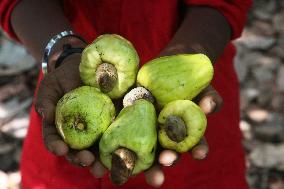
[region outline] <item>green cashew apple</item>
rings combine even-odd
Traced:
[[[108,94],[113,99],[121,97],[135,82],[138,69],[139,62],[139,58],[137,53],[135,49],[131,43],[127,40],[119,35],[111,34],[107,34],[99,36],[92,44],[87,46],[84,50],[82,54],[81,61],[79,68],[80,74],[81,79],[85,85],[93,86],[100,89],[103,92]]]
[[[71,148],[81,150],[89,147],[95,143],[97,139],[99,139],[103,133],[111,123],[114,118],[115,114],[115,108],[110,98],[106,95],[102,93],[97,89],[93,87],[87,86],[82,86],[71,91],[67,93],[59,100],[57,104],[56,109],[55,121],[57,129],[63,139]]]
[[[207,120],[205,115],[198,105],[189,100],[177,100],[171,102],[164,106],[160,113],[158,117],[158,121],[160,128],[158,135],[159,142],[161,146],[165,148],[174,150],[181,153],[186,152],[199,142],[201,138],[204,134],[207,124]]]
[[[142,66],[138,73],[137,78],[137,85],[144,87],[151,92],[153,96],[154,96],[159,107],[162,107],[166,104],[174,100],[182,100],[184,99],[191,100],[201,92],[204,88],[208,86],[213,77],[213,67],[210,60],[206,55],[200,54],[181,54],[179,55],[167,56],[154,59],[148,62]]]
[[[108,128],[103,135],[99,143],[100,157],[101,161],[107,168],[111,170],[111,179],[113,183],[120,185],[126,182],[128,178],[131,174],[137,174],[149,168],[152,164],[154,160],[157,140],[156,123],[156,114],[154,106],[146,100],[142,99],[136,101],[133,105],[123,108],[113,123]]]

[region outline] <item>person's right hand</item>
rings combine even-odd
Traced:
[[[80,62],[81,54],[74,54],[67,57],[63,62],[61,66],[47,74],[41,82],[39,88],[36,101],[36,111],[41,115],[42,119],[42,128],[43,140],[46,147],[50,152],[57,156],[66,156],[66,159],[71,163],[83,167],[88,166],[92,166],[91,170],[94,175],[99,177],[104,174],[105,168],[99,163],[98,159],[91,150],[86,150],[76,151],[69,148],[67,144],[63,141],[56,128],[55,123],[55,109],[58,101],[63,95],[71,90],[76,88],[82,85],[79,73],[79,66]]]

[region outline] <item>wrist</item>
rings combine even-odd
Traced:
[[[167,46],[160,55],[186,54],[193,53],[200,53],[204,54],[210,58],[211,62],[215,62],[222,53],[224,49],[230,40],[231,31],[226,19],[223,15],[213,8],[207,7],[197,7],[193,6],[188,8],[187,12],[180,26],[175,33],[172,39]]]
[[[50,54],[48,64],[48,72],[50,72],[56,69],[61,63],[68,62],[70,58],[78,59],[79,63],[80,62],[81,52],[79,49],[84,49],[87,45],[85,42],[76,37],[72,36],[69,36],[62,39],[55,44]],[[77,49],[77,50],[78,51],[71,52],[74,49]],[[66,45],[67,47],[68,48],[72,48],[72,50],[68,49],[66,49]],[[58,62],[59,60],[60,58],[60,62]],[[68,51],[68,53],[65,52]]]
[[[69,36],[67,37],[66,37],[57,42],[54,46],[50,54],[50,56],[49,60],[52,61],[53,59],[53,61],[57,59],[60,54],[61,54],[63,50],[63,46],[66,44],[70,44],[73,47],[84,48],[88,45],[86,43],[79,39],[73,36]]]
[[[164,49],[160,53],[158,57],[167,56],[175,55],[180,54],[197,54],[199,53],[204,54],[209,57],[210,57],[208,50],[204,47],[199,44],[191,44],[193,45],[183,44],[178,43],[176,44],[172,44],[168,46]]]

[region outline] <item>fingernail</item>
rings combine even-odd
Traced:
[[[174,151],[168,150],[164,150],[159,156],[159,160],[160,164],[162,164],[164,166],[169,166],[173,165],[173,163],[177,160],[177,156],[178,156]]]
[[[79,165],[82,167],[86,167],[87,165],[82,162],[79,162]]]
[[[201,152],[203,153],[199,153],[198,158],[199,159],[201,160],[205,158],[207,154],[208,153]]]
[[[194,151],[194,158],[200,160],[201,160],[205,159],[208,153],[208,151],[204,149],[198,149]]]
[[[81,161],[80,160],[79,158],[75,157],[74,156],[73,160],[71,160],[74,164],[79,165],[81,167],[87,167],[87,165]]]
[[[209,114],[215,111],[216,105],[216,104],[212,97],[206,97],[200,101],[199,104],[201,108],[205,114]]]

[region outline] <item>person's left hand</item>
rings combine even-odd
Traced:
[[[154,187],[159,187],[163,184],[164,180],[165,180],[163,171],[161,166],[170,166],[174,165],[177,161],[179,157],[178,153],[174,151],[165,149],[165,150],[160,151],[162,152],[158,155],[158,164],[153,165],[150,169],[145,172],[146,182],[150,185]],[[221,107],[223,102],[222,99],[217,92],[211,85],[204,90],[195,98],[195,102],[199,105],[206,115],[208,115],[217,112]],[[205,159],[209,151],[208,145],[206,139],[203,137],[197,145],[191,149],[190,153],[194,159],[199,160]]]
[[[160,53],[157,57],[168,56],[180,54],[201,53],[207,55],[213,64],[216,60],[223,53],[224,49],[230,40],[231,34],[230,26],[224,16],[217,10],[213,8],[205,6],[189,6],[187,10],[182,22],[172,38],[164,49]],[[160,187],[163,183],[165,178],[162,170],[162,166],[171,166],[177,161],[179,154],[171,150],[163,150],[158,156],[158,164],[154,164],[150,169],[145,172],[146,182],[153,187]],[[222,99],[217,92],[212,86],[209,86],[195,98],[195,101],[207,115],[217,112],[223,104]],[[209,150],[205,137],[197,145],[190,150],[190,153],[194,159],[200,160],[206,158]],[[215,26],[213,27],[207,27],[209,26]]]

